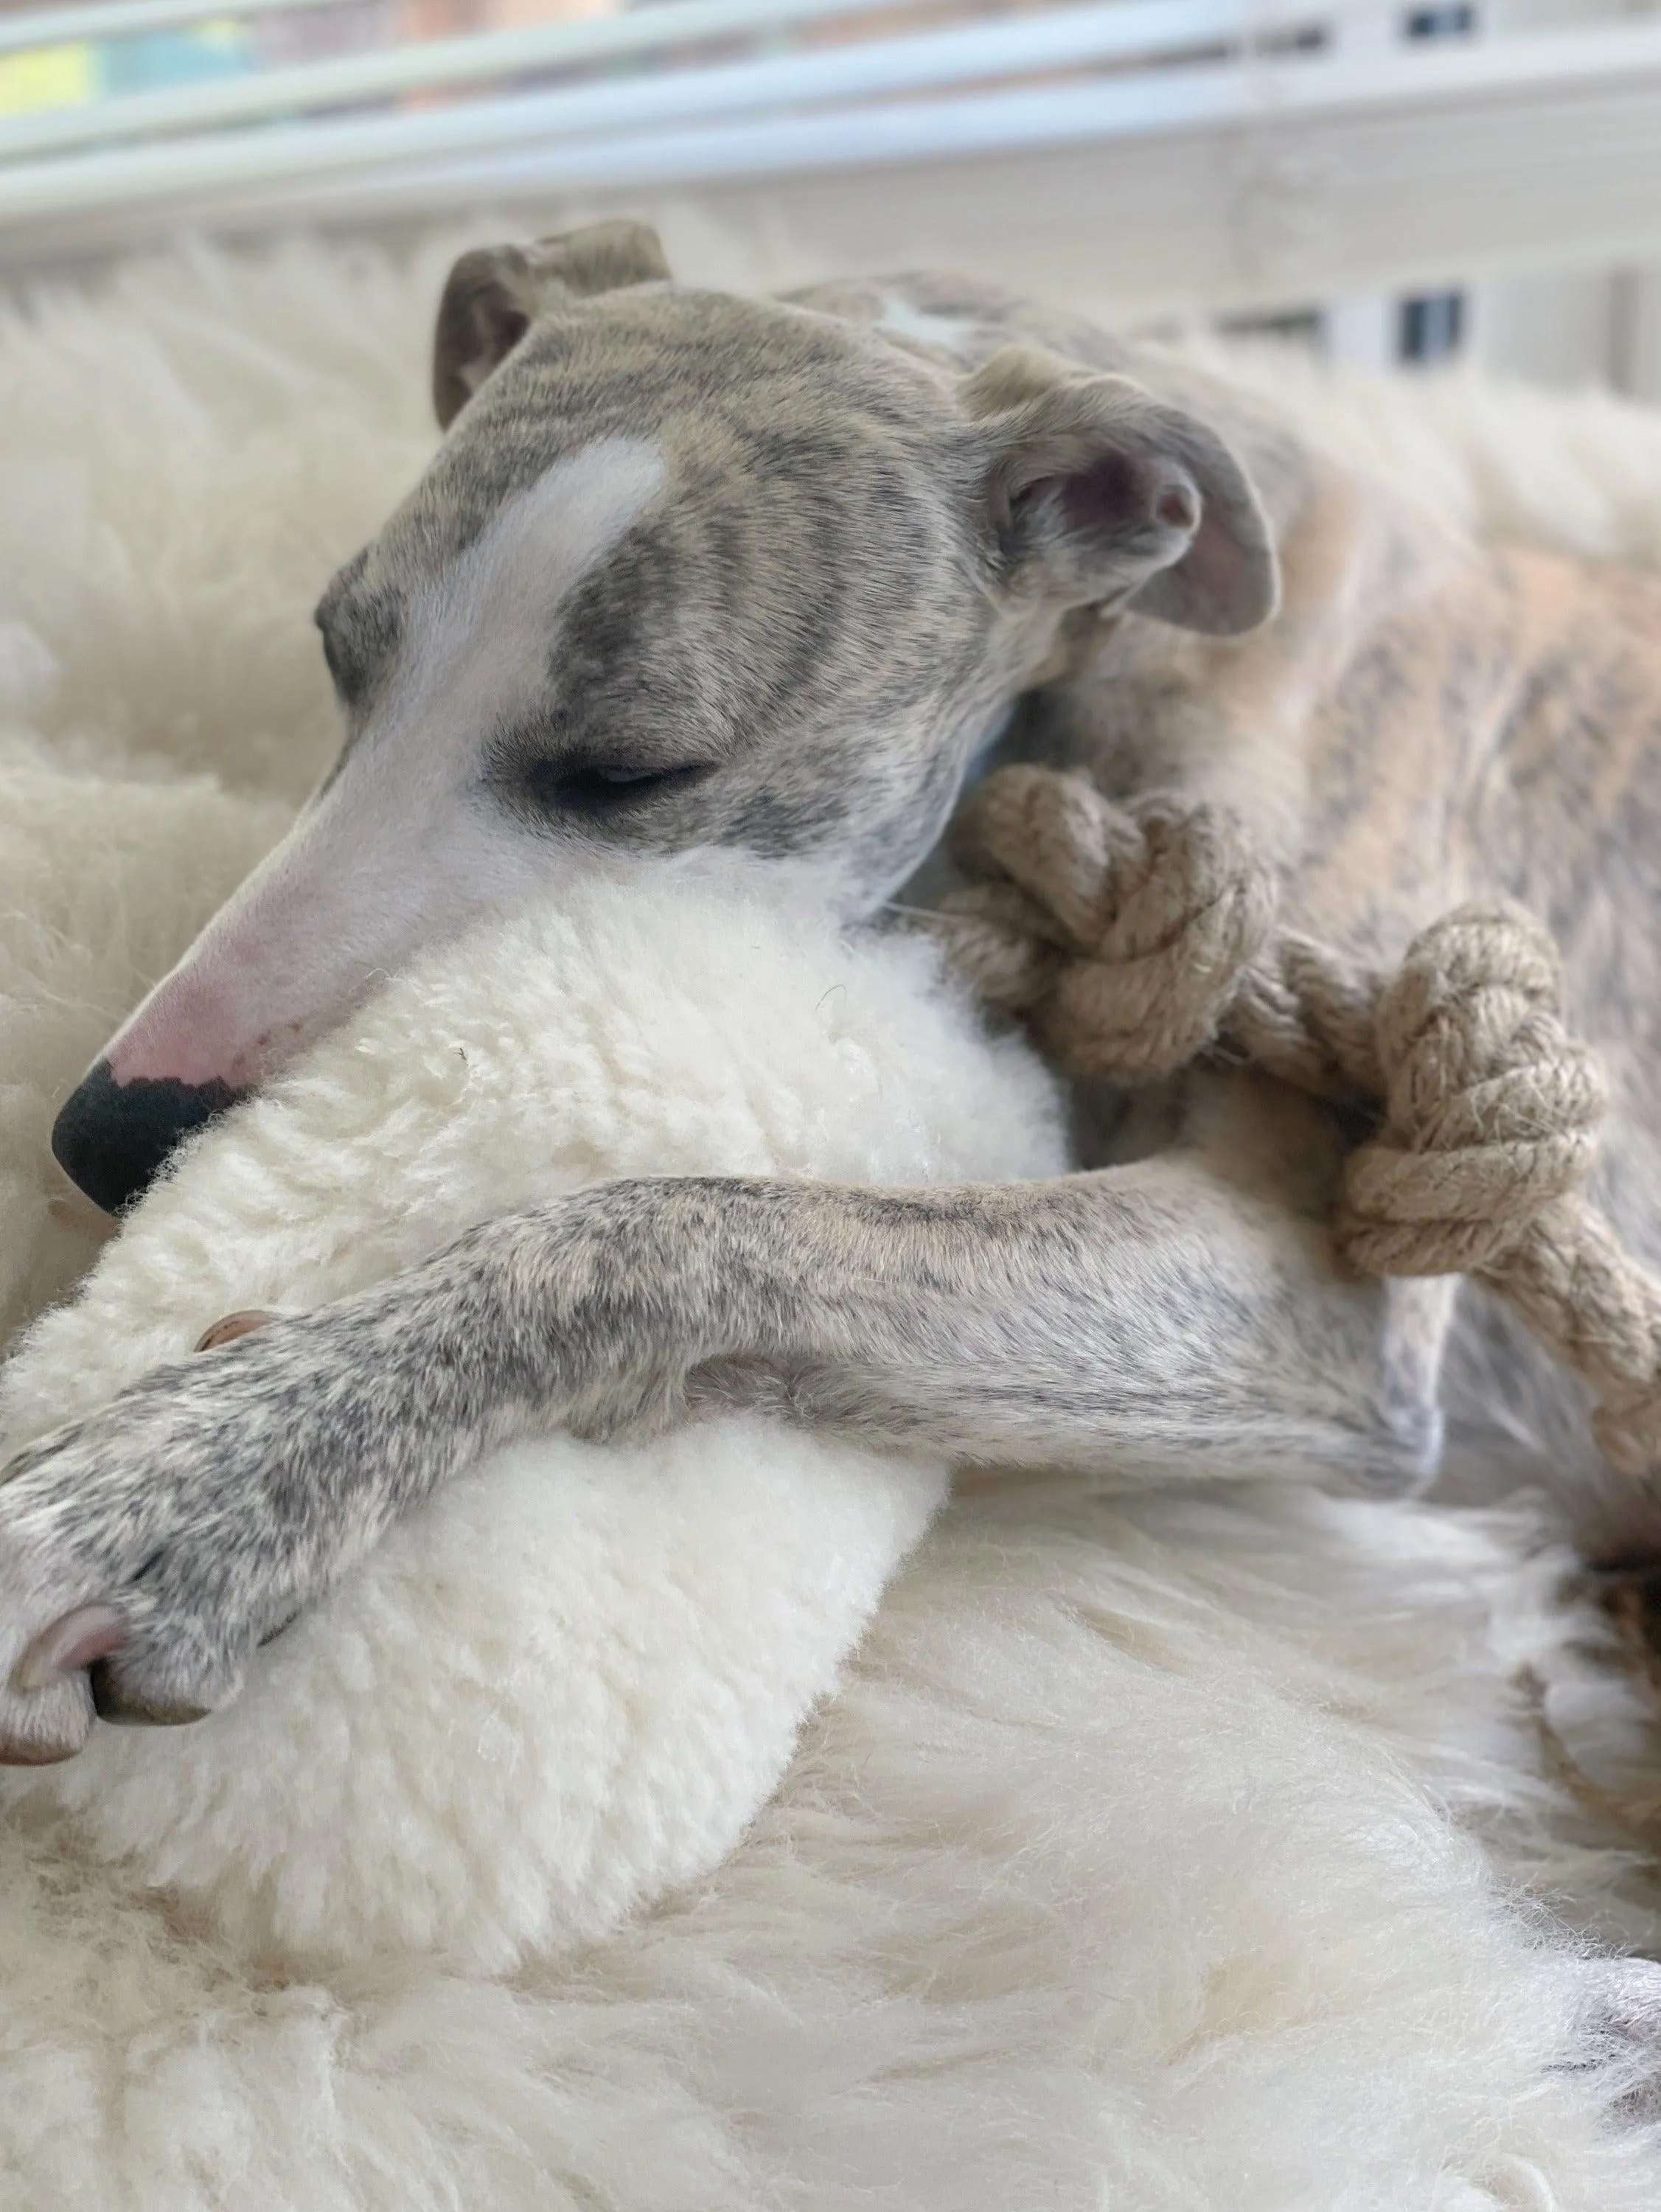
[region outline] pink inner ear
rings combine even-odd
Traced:
[[[525,335],[530,322],[526,313],[503,301],[481,302],[475,310],[475,322],[480,349],[479,353],[459,370],[460,378],[470,393],[475,392]]]
[[[1136,532],[1152,528],[1174,532],[1192,532],[1201,521],[1201,502],[1191,480],[1179,465],[1157,455],[1137,456],[1112,450],[1087,468],[1062,479],[1062,504],[1070,526],[1083,532]]]
[[[1124,453],[1111,452],[1085,470],[1062,478],[1062,506],[1069,525],[1077,530],[1091,532],[1133,526],[1145,515],[1145,503],[1136,465]]]
[[[491,307],[488,312],[487,336],[493,359],[498,362],[524,337],[529,327],[530,317],[521,310],[499,303]]]

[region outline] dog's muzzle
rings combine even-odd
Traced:
[[[124,1085],[117,1082],[107,1059],[99,1060],[65,1103],[55,1121],[51,1139],[53,1155],[73,1182],[100,1207],[114,1215],[139,1198],[182,1139],[236,1102],[242,1094],[219,1079],[196,1086],[172,1079],[136,1079]]]

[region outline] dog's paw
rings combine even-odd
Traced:
[[[209,1357],[157,1370],[94,1415],[40,1439],[0,1474],[0,1763],[37,1763],[72,1755],[85,1741],[94,1710],[106,1720],[163,1725],[196,1719],[235,1696],[252,1655],[369,1544],[384,1523],[358,1407],[342,1382],[354,1359],[340,1357],[324,1317],[276,1322],[252,1334],[251,1317],[237,1316]]]
[[[94,1707],[108,1717],[161,1722],[193,1718],[235,1692],[246,1635],[225,1605],[227,1559],[214,1510],[198,1518],[179,1510],[168,1427],[153,1401],[112,1419],[115,1408],[43,1439],[7,1471],[0,1492],[0,1761],[33,1763],[70,1756],[84,1742]]]

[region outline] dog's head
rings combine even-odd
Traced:
[[[346,725],[340,758],[288,836],[124,1027],[59,1116],[53,1146],[72,1178],[112,1210],[141,1190],[177,1139],[345,1014],[376,976],[482,911],[554,889],[575,869],[618,870],[718,848],[820,871],[850,911],[870,910],[908,876],[939,835],[969,760],[1049,655],[1070,612],[1125,605],[1162,620],[1218,632],[1249,629],[1273,610],[1276,567],[1260,507],[1240,470],[1211,431],[1128,382],[1011,349],[969,375],[949,374],[875,331],[820,313],[674,286],[649,230],[615,222],[529,247],[467,254],[452,273],[438,316],[433,392],[446,440],[411,496],[327,587],[316,615]]]

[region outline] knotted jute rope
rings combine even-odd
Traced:
[[[1530,914],[1504,901],[1462,907],[1420,933],[1393,975],[1369,969],[1278,924],[1276,881],[1237,822],[1222,810],[1157,795],[1118,806],[1079,776],[1017,766],[991,776],[961,810],[953,837],[971,884],[948,896],[934,921],[953,959],[989,1000],[1024,1021],[1041,1048],[1069,1073],[1131,1085],[1164,1079],[1200,1056],[1252,1062],[1306,1092],[1373,1114],[1377,1128],[1349,1158],[1335,1234],[1349,1264],[1373,1275],[1470,1274],[1509,1303],[1542,1343],[1590,1385],[1598,1444],[1613,1464],[1632,1473],[1661,1470],[1661,1285],[1633,1260],[1578,1188],[1593,1162],[1605,1092],[1597,1057],[1563,1029],[1561,967],[1551,937]]]

